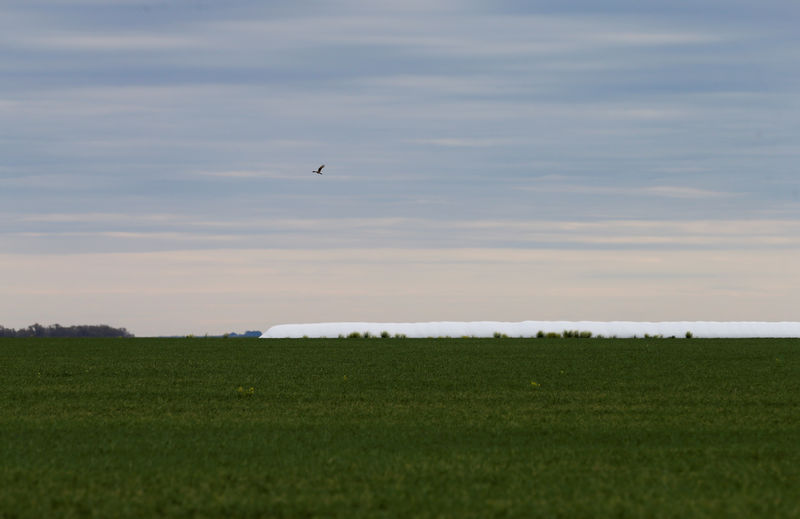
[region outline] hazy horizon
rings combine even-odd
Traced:
[[[203,0],[11,0],[0,5],[0,291],[0,325],[16,329],[33,324],[109,324],[141,336],[263,331],[273,324],[335,321],[612,320],[797,321],[800,254],[800,178],[797,173],[800,127],[798,5],[783,1],[634,2],[630,0],[551,2],[367,2],[356,0],[294,4],[245,0],[225,5]],[[326,163],[322,176],[311,172]]]

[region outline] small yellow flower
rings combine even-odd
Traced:
[[[252,387],[246,390],[243,386],[239,386],[236,391],[238,395],[240,398],[253,396],[254,394],[254,388]]]
[[[348,376],[346,375],[343,376],[343,381],[347,382],[346,381],[348,380]]]
[[[534,381],[531,381],[531,387],[534,388],[538,388],[542,385]]]

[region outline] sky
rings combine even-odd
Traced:
[[[792,0],[418,1],[4,0],[0,6],[0,326],[19,328],[33,324],[110,324],[142,336],[242,332],[284,323],[335,321],[542,320],[800,320],[800,32],[800,4]],[[311,172],[326,163],[322,176]]]

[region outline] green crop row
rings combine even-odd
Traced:
[[[409,339],[388,344],[381,341],[202,339],[0,339],[0,517],[665,517],[797,517],[800,513],[800,340],[765,339],[668,341],[654,339],[587,341],[572,337],[554,341],[531,339]]]

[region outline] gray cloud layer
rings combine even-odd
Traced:
[[[755,10],[747,3],[725,3],[724,16],[709,16],[723,4],[705,3],[703,10],[684,4],[605,3],[602,12],[586,3],[542,4],[537,11],[513,2],[436,5],[349,2],[288,7],[281,4],[141,1],[69,3],[39,1],[12,3],[4,9],[2,65],[6,79],[0,93],[3,162],[0,179],[8,210],[27,214],[43,206],[58,212],[85,211],[199,212],[220,218],[382,217],[552,219],[797,217],[798,195],[794,166],[797,156],[797,38],[784,22],[797,8],[775,1]],[[308,184],[307,173],[324,161],[330,176]],[[548,192],[559,201],[532,199],[531,192]],[[562,179],[557,194],[546,180],[554,175]],[[736,193],[737,199],[689,194]]]

